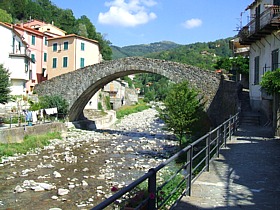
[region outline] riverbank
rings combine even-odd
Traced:
[[[156,118],[157,111],[154,109],[149,109],[142,112],[129,115],[125,117],[109,129],[104,130],[88,131],[72,128],[68,131],[67,136],[64,140],[53,140],[50,145],[41,150],[37,149],[25,155],[21,155],[7,158],[0,165],[0,208],[23,209],[44,209],[48,210],[52,208],[71,209],[88,209],[112,194],[111,187],[116,186],[120,188],[128,184],[135,179],[142,175],[151,167],[156,166],[167,158],[176,148],[177,142],[172,140],[172,135],[162,130],[163,123]]]

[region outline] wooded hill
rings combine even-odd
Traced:
[[[113,54],[112,57],[114,59],[126,57],[139,56],[172,61],[184,63],[206,69],[210,70],[214,70],[213,66],[216,62],[218,58],[225,57],[229,57],[233,55],[229,47],[229,41],[233,38],[225,38],[227,39],[222,39],[211,42],[201,42],[185,45],[180,45],[173,42],[164,41],[162,42],[157,42],[149,44],[134,45],[122,47],[111,46]]]

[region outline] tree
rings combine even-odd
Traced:
[[[3,22],[12,23],[12,16],[9,14],[4,10],[0,9],[0,22]]]
[[[188,81],[186,81],[173,85],[170,89],[166,98],[164,102],[165,108],[159,111],[159,115],[160,113],[160,118],[164,120],[167,129],[174,132],[174,134],[178,137],[180,142],[180,146],[182,146],[182,142],[183,138],[192,133],[191,128],[195,122],[199,119],[199,113],[203,111],[203,107],[204,105],[198,97],[198,92],[194,89],[189,87]]]
[[[66,100],[61,97],[62,96],[56,95],[47,96],[49,95],[45,96],[43,96],[39,98],[39,102],[35,103],[34,103],[31,101],[29,101],[30,105],[30,110],[33,111],[40,110],[38,109],[54,108],[56,107],[58,111],[59,115],[60,114],[66,115],[68,111],[68,106],[69,106]]]
[[[214,66],[215,69],[223,69],[227,71],[230,71],[232,67],[232,62],[230,58],[228,57],[221,57],[223,58],[219,58]]]
[[[9,74],[8,70],[3,67],[3,64],[0,64],[0,103],[3,104],[7,103],[9,101],[10,97],[9,92],[10,94],[10,90],[11,91],[9,87],[10,86],[9,77],[10,74]]]

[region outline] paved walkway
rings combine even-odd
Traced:
[[[210,167],[210,172],[204,172],[195,182],[192,189],[192,197],[184,196],[175,209],[177,210],[210,209],[228,209],[271,210],[280,210],[280,139],[271,137],[271,133],[268,128],[257,126],[244,126],[239,128],[236,134],[229,143],[226,148],[222,150],[220,158],[213,161]]]

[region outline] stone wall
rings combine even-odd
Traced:
[[[22,142],[25,136],[28,135],[39,135],[44,134],[50,132],[61,132],[63,137],[64,136],[66,135],[67,129],[64,123],[54,122],[56,123],[50,123],[40,124],[32,126],[21,127],[6,129],[1,129],[0,132],[0,143],[18,143]]]
[[[230,80],[224,79],[222,79],[218,90],[208,110],[207,109],[207,113],[211,121],[212,126],[215,127],[222,123],[232,115],[236,114],[240,109],[240,103],[238,98],[238,94],[241,89],[241,88],[240,84]]]
[[[46,95],[59,95],[67,100],[69,104],[69,121],[75,121],[83,119],[83,110],[90,99],[98,90],[111,81],[124,76],[139,73],[154,73],[162,75],[168,78],[176,83],[185,80],[189,81],[190,85],[198,89],[205,97],[206,105],[209,106],[217,91],[220,81],[220,75],[212,71],[209,71],[185,64],[162,60],[137,57],[131,57],[110,61],[106,61],[96,64],[65,74],[59,76],[43,82],[35,86],[34,92],[36,92],[39,96]]]

